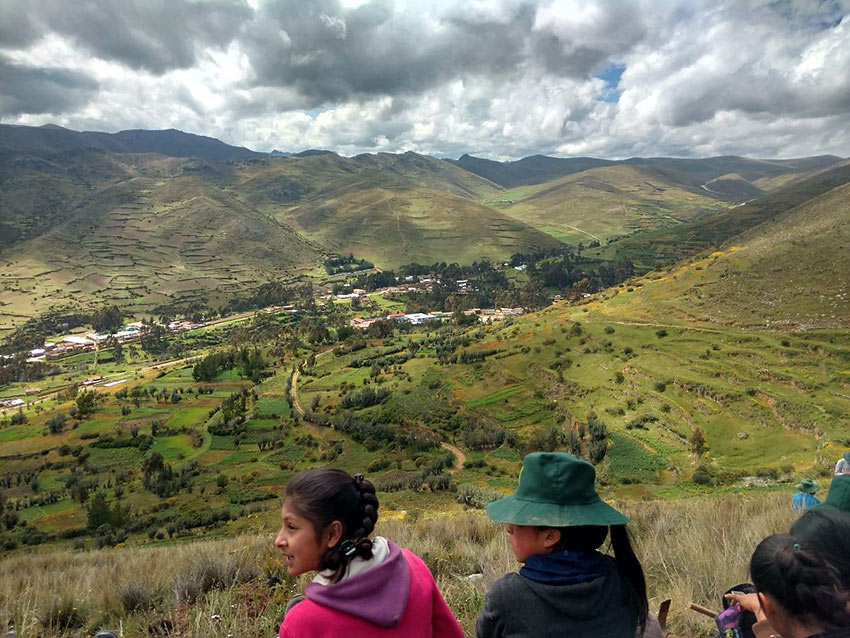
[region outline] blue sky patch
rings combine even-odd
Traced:
[[[624,64],[613,64],[605,68],[601,74],[594,76],[606,82],[606,85],[602,92],[597,96],[597,100],[605,102],[614,103],[618,102],[622,92],[619,88],[619,83],[622,75],[626,68]]]

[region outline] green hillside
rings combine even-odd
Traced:
[[[17,244],[2,253],[0,324],[5,330],[45,310],[68,306],[93,307],[104,304],[117,304],[132,313],[149,313],[162,304],[223,302],[247,288],[270,279],[295,280],[298,275],[316,268],[324,253],[285,227],[189,172],[183,162],[175,174],[159,180],[141,176],[97,191],[76,205],[64,222],[35,238]]]
[[[675,267],[644,286],[639,295],[639,304],[657,318],[674,316],[681,318],[695,317],[717,323],[788,330],[847,329],[850,325],[850,291],[847,287],[850,276],[850,261],[846,257],[850,242],[850,183],[835,188],[731,239],[718,251],[700,260]]]
[[[666,228],[636,234],[589,253],[600,258],[629,257],[639,269],[647,271],[659,264],[669,264],[712,249],[756,226],[774,221],[786,212],[835,188],[850,182],[850,163],[845,161],[826,169],[802,174],[786,181],[781,187],[756,200],[732,207],[716,215]]]
[[[484,258],[505,261],[512,253],[556,247],[559,242],[527,224],[522,223],[480,203],[477,198],[500,191],[499,187],[448,163],[411,153],[400,155],[379,154],[345,158],[330,154],[299,158],[276,159],[261,167],[249,166],[239,171],[234,189],[259,209],[330,251],[356,254],[386,269],[415,261],[428,264],[441,261],[467,263]]]
[[[488,199],[490,205],[510,216],[542,230],[560,240],[575,244],[595,241],[603,243],[608,240],[648,230],[673,226],[726,209],[728,205],[707,195],[691,192],[638,167],[620,165],[591,169],[538,185],[519,187],[499,193]]]

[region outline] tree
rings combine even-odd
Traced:
[[[703,430],[697,426],[694,430],[690,442],[691,442],[692,450],[698,459],[704,454],[708,447],[707,441]]]
[[[54,415],[47,421],[47,425],[48,429],[51,434],[58,434],[62,432],[66,419],[65,413],[61,412]]]
[[[113,360],[119,363],[124,361],[124,354],[123,347],[120,341],[114,338],[111,338],[110,341],[112,347],[113,355]]]
[[[115,330],[121,327],[123,322],[123,314],[119,308],[114,306],[104,307],[97,310],[91,315],[91,326],[98,332]]]
[[[158,324],[154,324],[149,331],[140,338],[140,344],[143,350],[150,354],[158,354],[163,352],[167,348],[166,332],[165,328]]]
[[[76,404],[77,415],[82,419],[94,412],[97,398],[95,391],[86,391],[84,390],[77,395]]]

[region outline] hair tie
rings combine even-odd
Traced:
[[[801,545],[798,543],[794,543],[793,546],[793,550],[798,551],[801,549]]]
[[[339,549],[342,554],[347,558],[353,557],[356,552],[357,546],[349,539],[345,539],[340,545]]]
[[[358,473],[354,475],[353,480],[358,490],[362,492],[364,477],[363,473]]]

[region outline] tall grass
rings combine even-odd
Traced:
[[[103,628],[121,631],[124,636],[184,636],[264,638],[276,634],[286,601],[303,583],[288,577],[272,545],[271,529],[265,534],[163,547],[114,549],[76,553],[60,552],[15,556],[0,562],[0,632],[14,625],[19,637],[84,636]],[[762,497],[720,497],[671,502],[643,502],[621,506],[632,518],[631,531],[646,572],[653,609],[665,598],[673,598],[671,625],[678,635],[693,637],[709,635],[712,622],[686,610],[690,601],[718,609],[720,593],[747,578],[746,566],[757,541],[769,534],[788,529],[793,520],[789,498],[775,494]],[[475,620],[487,589],[502,574],[517,569],[500,526],[490,523],[482,512],[471,511],[459,515],[383,522],[377,531],[419,554],[429,565],[441,589],[469,636],[473,636]]]

